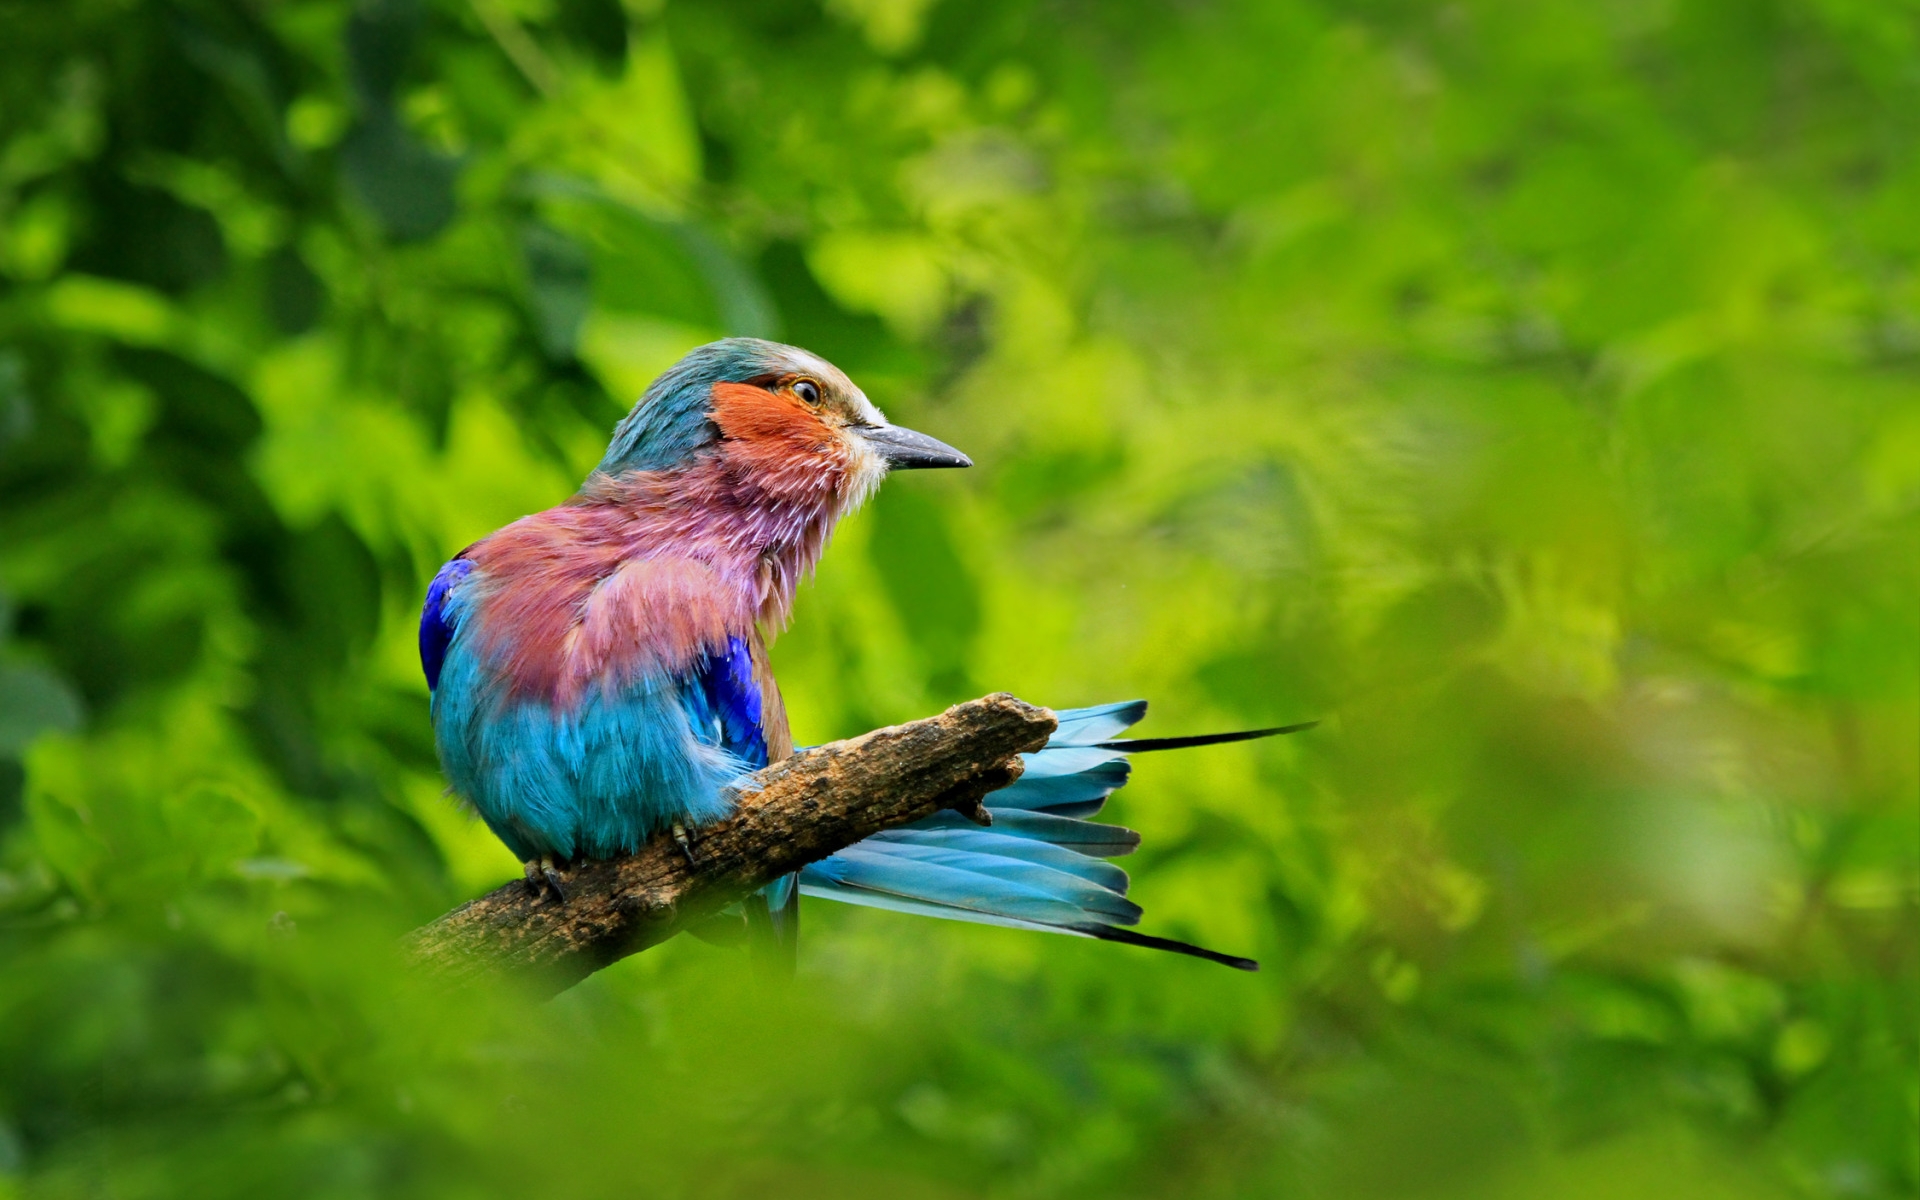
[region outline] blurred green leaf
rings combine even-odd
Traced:
[[[550,357],[563,361],[573,358],[582,325],[592,306],[590,261],[585,251],[561,232],[531,223],[522,230],[521,239],[540,344]]]
[[[41,733],[52,731],[66,732],[78,728],[82,717],[82,705],[71,687],[52,672],[30,665],[0,663],[0,757],[16,757]]]
[[[348,133],[339,150],[343,180],[391,238],[401,242],[425,240],[442,231],[455,215],[454,183],[460,169],[457,161],[423,146],[388,109],[376,110]]]
[[[930,688],[938,695],[960,698],[972,686],[966,671],[981,624],[978,590],[954,544],[954,538],[936,500],[920,490],[900,486],[875,503],[874,531],[869,550],[898,616],[925,657]]]

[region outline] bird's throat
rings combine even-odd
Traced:
[[[833,462],[796,463],[779,472],[757,471],[748,476],[722,455],[712,455],[680,469],[628,473],[616,479],[598,474],[590,478],[572,505],[594,511],[580,514],[600,529],[615,560],[684,556],[708,563],[750,594],[742,597],[769,633],[785,627],[799,583],[815,568],[838,521],[862,498],[850,493],[848,471]]]

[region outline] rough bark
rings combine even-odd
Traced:
[[[518,880],[464,905],[408,936],[407,952],[426,972],[447,980],[497,973],[530,975],[536,983],[559,991],[618,959],[664,941],[773,880],[882,830],[952,807],[984,822],[981,798],[1019,777],[1019,753],[1040,748],[1057,725],[1052,711],[997,693],[950,708],[944,714],[795,753],[757,773],[731,818],[691,832],[693,860],[664,832],[629,858],[582,863],[561,873],[566,901],[534,893]]]

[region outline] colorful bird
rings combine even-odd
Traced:
[[[659,377],[617,427],[604,458],[569,502],[519,520],[467,548],[438,572],[428,590],[418,637],[440,760],[454,790],[526,865],[529,886],[565,900],[557,863],[627,854],[663,830],[690,850],[690,833],[732,811],[731,784],[794,749],[767,645],[788,620],[798,583],[815,567],[837,522],[863,502],[892,470],[971,466],[966,455],[926,435],[893,425],[842,372],[809,351],[738,337],[699,347]],[[1144,701],[1060,712],[1059,728],[1016,784],[988,798],[989,829],[947,812],[867,839],[770,886],[743,906],[755,939],[792,961],[801,894],[926,915],[1074,934],[1176,951],[1251,970],[1253,961],[1131,931],[1142,911],[1126,897],[1127,875],[1104,859],[1134,850],[1137,833],[1088,820],[1129,774],[1128,753],[1268,735],[1279,729],[1181,739],[1114,740],[1145,713]]]

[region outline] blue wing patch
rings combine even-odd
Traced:
[[[456,559],[444,564],[430,584],[423,608],[419,629],[419,650],[424,673],[431,691],[437,688],[447,652],[454,630],[445,613],[445,603],[449,590],[469,574],[475,565],[470,560]]]
[[[751,651],[744,638],[729,637],[725,652],[705,655],[696,672],[711,716],[718,727],[721,747],[755,768],[765,766],[769,760],[768,747],[763,724],[763,697],[759,683],[755,678]]]

